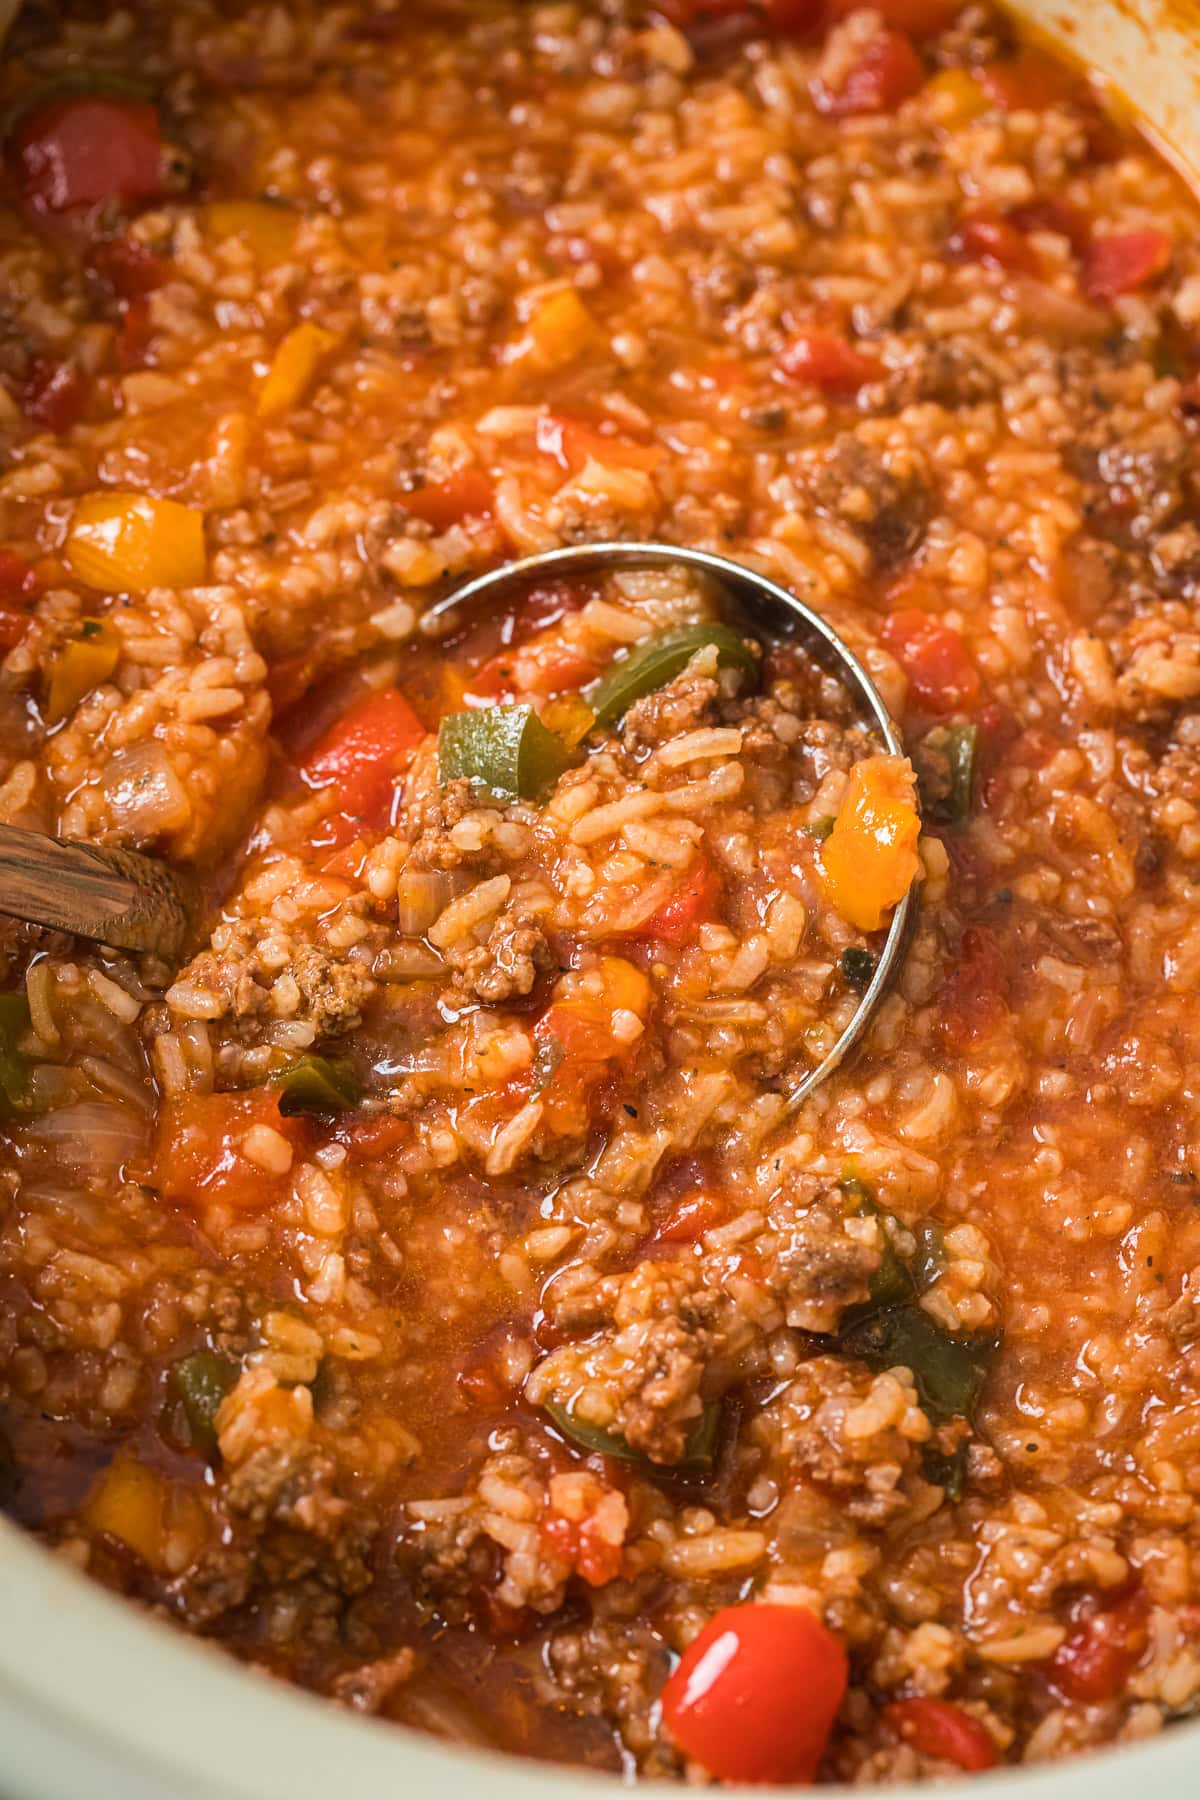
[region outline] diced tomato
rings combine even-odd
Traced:
[[[388,1113],[380,1113],[352,1119],[339,1131],[339,1135],[348,1145],[352,1153],[366,1161],[381,1160],[411,1140],[412,1136],[411,1124],[406,1120]]]
[[[993,1035],[1008,1013],[1011,988],[1010,966],[994,933],[985,926],[970,926],[962,935],[958,954],[949,964],[937,1002],[936,1011],[944,1041],[951,1050],[962,1052]]]
[[[380,831],[388,823],[396,775],[408,754],[427,735],[424,727],[398,689],[390,688],[365,695],[320,737],[305,756],[299,772],[306,785],[315,790],[336,787],[340,814],[352,828],[337,841],[324,840],[331,849],[348,842],[358,826]]]
[[[638,1037],[617,1036],[613,1022],[618,1011],[644,1020],[650,1001],[650,985],[643,973],[623,958],[607,955],[585,977],[569,973],[557,982],[553,1002],[534,1027],[534,1071],[540,1075],[544,1123],[557,1134],[573,1135],[587,1128],[589,1099],[599,1083],[631,1061],[637,1050]]]
[[[659,445],[638,443],[623,435],[603,430],[582,420],[563,415],[544,413],[538,417],[535,433],[536,448],[542,453],[552,457],[564,471],[576,473],[593,460],[607,467],[652,471],[662,461],[663,451]]]
[[[587,1103],[593,1090],[620,1061],[621,1047],[613,1037],[608,1022],[567,1005],[552,1005],[534,1027],[535,1065],[539,1059],[548,1069],[549,1079],[541,1097],[547,1126],[563,1135],[573,1135],[587,1128]]]
[[[883,1717],[889,1728],[922,1755],[953,1763],[965,1771],[977,1772],[993,1767],[998,1759],[995,1743],[984,1726],[959,1706],[936,1698],[916,1697],[893,1702],[884,1709]]]
[[[929,712],[947,713],[971,707],[981,694],[981,680],[960,635],[930,614],[917,609],[905,609],[888,614],[881,626],[882,642],[900,664],[908,678],[913,697]]]
[[[723,1608],[692,1641],[664,1688],[661,1705],[667,1730],[683,1752],[720,1780],[735,1783],[805,1784],[814,1780],[848,1683],[848,1663],[841,1641],[804,1607],[754,1603]]]
[[[141,299],[161,285],[166,275],[165,265],[144,245],[132,237],[124,236],[104,240],[96,244],[90,252],[89,261],[94,274],[121,300]]]
[[[121,368],[127,370],[144,366],[153,333],[149,303],[145,298],[138,298],[123,304],[121,324],[116,346],[117,360]]]
[[[1051,1658],[1047,1670],[1052,1683],[1065,1697],[1087,1704],[1112,1701],[1124,1690],[1128,1677],[1141,1658],[1148,1641],[1148,1600],[1143,1590],[1135,1589],[1109,1608],[1094,1613],[1080,1628],[1067,1637]]]
[[[107,201],[150,201],[164,193],[164,159],[159,117],[153,104],[99,95],[64,98],[34,109],[20,122],[12,142],[11,153],[20,187],[28,202],[41,211],[57,212]]]
[[[911,40],[901,32],[885,28],[865,45],[859,59],[847,72],[839,87],[832,89],[819,80],[813,86],[813,101],[819,111],[835,116],[891,112],[919,90],[924,80],[924,68]]]
[[[633,934],[640,938],[681,945],[692,936],[699,924],[713,920],[720,902],[720,884],[715,870],[705,857],[697,856],[689,868],[683,881],[650,917],[641,924]]]
[[[961,9],[960,0],[874,0],[874,9],[882,14],[885,24],[918,39],[933,36],[947,27]],[[840,19],[863,6],[863,0],[825,0],[826,14],[832,20]]]
[[[31,364],[21,388],[20,403],[26,418],[36,425],[57,433],[64,432],[77,422],[82,412],[85,396],[84,382],[78,366],[74,361],[55,362],[38,358]]]
[[[39,585],[36,574],[24,558],[12,551],[0,550],[0,653],[5,653],[21,641],[31,621],[31,606]]]
[[[155,1154],[150,1181],[164,1199],[197,1206],[218,1202],[242,1209],[259,1209],[272,1205],[289,1191],[290,1171],[275,1172],[246,1156],[243,1148],[248,1132],[260,1126],[278,1134],[296,1151],[306,1144],[310,1127],[305,1119],[280,1115],[278,1091],[265,1088],[242,1093],[189,1094],[167,1099],[160,1110]]]
[[[1024,46],[1014,55],[993,63],[983,64],[975,70],[976,77],[988,98],[1006,110],[1040,110],[1059,102],[1078,97],[1081,81],[1067,65],[1037,48]]]
[[[1037,274],[1040,268],[1039,259],[1022,231],[1008,219],[986,210],[963,216],[947,244],[951,254],[964,260],[980,262],[987,266],[1020,273]]]
[[[694,1243],[706,1233],[724,1222],[728,1215],[725,1203],[721,1196],[710,1191],[701,1190],[684,1197],[674,1205],[657,1226],[648,1241],[650,1246],[663,1244]]]
[[[1086,255],[1082,279],[1085,290],[1093,299],[1112,299],[1135,291],[1147,285],[1165,271],[1170,261],[1171,245],[1165,234],[1155,229],[1095,237]]]
[[[552,1514],[542,1522],[542,1534],[558,1553],[590,1586],[600,1587],[617,1578],[622,1569],[623,1555],[621,1547],[606,1540],[598,1530],[595,1520],[589,1516],[578,1522]]]
[[[814,386],[831,395],[850,395],[867,383],[880,377],[882,368],[876,359],[864,354],[842,336],[817,329],[799,331],[788,342],[778,359],[779,371],[790,381]]]
[[[457,471],[440,483],[426,485],[401,495],[401,503],[407,512],[431,526],[435,533],[441,534],[469,518],[491,518],[494,510],[494,495],[492,485],[487,476],[479,470],[467,468]]]

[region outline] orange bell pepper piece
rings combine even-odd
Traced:
[[[861,931],[880,929],[886,914],[906,895],[920,866],[916,848],[920,832],[915,777],[906,759],[876,755],[854,765],[832,832],[819,851],[821,875],[827,897],[841,915]]]

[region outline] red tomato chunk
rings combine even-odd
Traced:
[[[814,1779],[847,1686],[849,1668],[841,1641],[805,1608],[765,1604],[749,1604],[722,1609],[690,1644],[667,1683],[662,1698],[664,1722],[681,1751],[722,1781],[753,1783],[808,1783]]]
[[[951,255],[1010,272],[1036,274],[1039,270],[1039,260],[1023,231],[1007,219],[990,212],[979,212],[964,216],[948,243]]]
[[[166,1100],[161,1108],[151,1183],[165,1199],[199,1207],[219,1202],[240,1209],[261,1209],[275,1204],[285,1195],[291,1170],[283,1166],[286,1150],[297,1150],[307,1141],[308,1125],[302,1118],[285,1118],[280,1114],[278,1092],[272,1088],[234,1094],[187,1094]]]
[[[41,211],[58,212],[111,200],[148,202],[164,193],[163,149],[158,112],[152,104],[97,95],[59,100],[36,109],[22,121],[16,133],[12,152],[20,186],[27,200]]]
[[[833,333],[819,330],[806,330],[795,334],[779,356],[779,371],[790,381],[814,386],[831,395],[851,395],[866,383],[880,378],[882,370],[877,360],[862,353],[846,339]]]
[[[29,610],[38,587],[36,575],[24,558],[12,551],[0,550],[0,654],[8,651],[21,641],[30,623],[31,615]]]
[[[1162,232],[1149,230],[1095,237],[1086,256],[1082,283],[1090,296],[1097,299],[1113,299],[1143,288],[1165,271],[1170,259],[1170,242]]]
[[[77,422],[83,409],[85,394],[81,372],[74,362],[52,362],[39,359],[32,364],[21,388],[20,401],[25,417],[36,425],[57,433],[64,432]]]
[[[965,1771],[977,1772],[993,1767],[998,1759],[996,1747],[986,1728],[976,1719],[954,1704],[935,1698],[917,1697],[895,1702],[885,1708],[883,1717],[889,1728],[921,1755],[953,1763]]]
[[[1088,1705],[1116,1700],[1146,1648],[1148,1603],[1145,1594],[1137,1589],[1106,1610],[1100,1611],[1064,1640],[1049,1662],[1050,1681],[1066,1697]]]
[[[832,90],[819,81],[814,87],[813,98],[818,110],[834,116],[891,112],[919,90],[924,80],[924,68],[909,38],[899,32],[885,29],[866,45],[858,62],[850,68],[840,86]]]
[[[929,712],[948,713],[973,706],[981,691],[980,677],[958,632],[929,614],[913,608],[888,614],[881,628],[881,640],[902,667],[909,680],[912,697]]]
[[[402,495],[401,503],[407,512],[431,526],[436,533],[441,534],[469,518],[490,518],[493,512],[494,500],[492,485],[485,474],[475,469],[464,469],[448,477],[441,483],[429,484]]]

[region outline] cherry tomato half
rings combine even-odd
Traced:
[[[781,1784],[813,1781],[847,1687],[849,1667],[841,1641],[805,1608],[763,1603],[730,1607],[718,1612],[687,1648],[662,1695],[664,1722],[680,1750],[721,1780],[736,1782]]]

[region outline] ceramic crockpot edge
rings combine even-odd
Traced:
[[[109,1792],[126,1800],[331,1800],[438,1800],[448,1792],[461,1800],[596,1800],[613,1786],[603,1777],[443,1746],[416,1733],[353,1716],[237,1666],[226,1656],[119,1600],[0,1523],[0,1791],[6,1800],[82,1800]],[[1160,1800],[1191,1800],[1200,1747],[1194,1727],[1165,1733],[1144,1745],[1078,1761],[984,1777],[984,1791],[995,1800],[1125,1800],[1131,1782],[1140,1782]],[[938,1788],[944,1800],[980,1800],[979,1778]]]
[[[237,1667],[223,1655],[107,1594],[0,1521],[0,1800],[81,1800],[109,1792],[128,1800],[326,1800],[340,1791],[350,1800],[434,1800],[448,1792],[461,1800],[593,1800],[612,1785],[594,1776],[446,1747],[412,1733],[357,1718]],[[1099,68],[1145,116],[1178,161],[1200,171],[1200,0],[1019,0],[1019,9],[1081,59]],[[1180,1728],[1142,1745],[1072,1762],[984,1777],[984,1791],[995,1800],[1125,1800],[1132,1785],[1142,1785],[1159,1800],[1190,1800],[1196,1789],[1200,1749],[1196,1728]],[[980,1800],[978,1779],[939,1788],[943,1800]],[[0,35],[15,4],[0,0]]]

